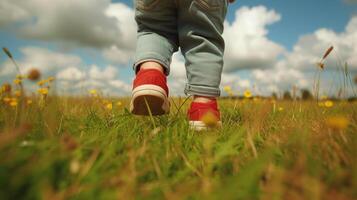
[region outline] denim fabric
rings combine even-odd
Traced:
[[[188,82],[185,89],[185,93],[189,95],[216,96],[220,96],[220,91],[219,87],[223,65],[224,41],[222,37],[224,20],[226,15],[228,3],[227,0],[134,0],[135,4],[135,17],[138,27],[138,36],[136,53],[134,66],[134,70],[137,71],[138,66],[145,61],[155,61],[161,64],[165,69],[166,75],[169,75],[172,54],[180,48],[185,60]]]

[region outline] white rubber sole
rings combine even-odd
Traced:
[[[149,85],[142,85],[135,88],[132,92],[132,97],[130,105],[130,110],[132,114],[147,116],[151,114],[152,116],[168,114],[170,106],[168,98],[164,89],[156,85],[151,85],[147,84]]]
[[[206,126],[206,124],[204,122],[200,121],[189,121],[189,128],[192,130],[198,131],[202,131],[209,130],[213,128],[221,128],[222,126],[222,125],[221,121],[218,121],[216,127],[210,127]]]

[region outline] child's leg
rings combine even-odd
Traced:
[[[140,68],[158,68],[163,67],[166,75],[169,74],[172,54],[178,50],[177,25],[177,13],[174,1],[170,0],[135,0],[135,18],[138,28],[138,36],[136,52],[134,64],[134,69],[137,73]],[[150,63],[145,63],[149,61]]]
[[[188,111],[188,116],[190,127],[196,130],[201,130],[210,127],[217,127],[221,126],[219,109],[217,104],[216,97],[220,95],[220,91],[219,87],[221,79],[221,75],[223,66],[224,41],[221,35],[223,31],[223,24],[227,9],[227,0],[180,0],[179,7],[178,21],[179,39],[180,46],[186,61],[186,67],[188,79],[188,83],[185,89],[186,94],[194,95],[194,101],[191,105]]]
[[[188,94],[204,97],[216,97],[220,95],[220,91],[219,86],[220,84],[223,65],[224,41],[221,35],[223,31],[223,25],[227,9],[227,0],[180,0],[178,18],[179,40],[180,46],[186,60],[186,64],[188,81],[185,91]]]
[[[177,26],[177,13],[174,1],[170,0],[135,0],[135,17],[138,27],[138,37],[134,69],[137,73],[133,83],[132,97],[130,107],[131,113],[138,115],[161,115],[169,112],[168,88],[167,85],[166,77],[169,73],[169,68],[173,52],[177,51],[178,47]]]

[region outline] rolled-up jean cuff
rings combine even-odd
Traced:
[[[188,95],[194,95],[203,96],[212,97],[216,97],[220,96],[220,89],[218,88],[205,86],[201,86],[186,84],[185,90],[185,94]]]
[[[166,59],[160,55],[155,53],[146,53],[145,55],[141,56],[135,60],[133,67],[133,69],[135,72],[136,74],[138,66],[144,62],[151,61],[157,62],[163,66],[164,67],[164,71],[167,76],[169,75],[170,71],[170,63],[171,61]]]

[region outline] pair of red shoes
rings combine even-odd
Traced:
[[[167,81],[166,77],[163,73],[158,70],[154,69],[145,69],[138,72],[135,79],[133,83],[132,98],[131,102],[130,107],[131,112],[136,115],[161,115],[169,113],[170,105],[168,97],[169,91],[167,85]],[[220,112],[219,112],[216,100],[213,100],[208,103],[204,103],[192,102],[187,114],[188,114],[188,118],[190,127],[196,130],[200,130],[205,129],[210,126],[211,121],[215,122],[214,124],[220,125]]]

